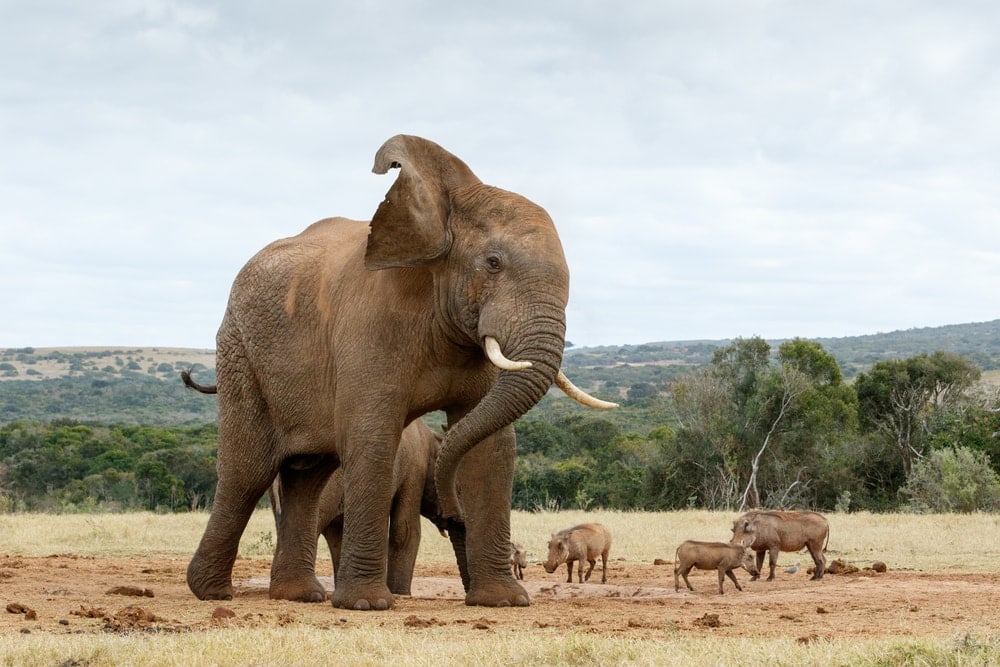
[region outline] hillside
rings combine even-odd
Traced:
[[[45,421],[61,419],[156,425],[180,425],[213,422],[216,417],[216,398],[187,390],[180,381],[179,371],[190,368],[201,383],[214,382],[214,351],[177,348],[66,348],[10,348],[0,350],[0,424],[23,418]],[[580,386],[607,398],[622,397],[635,385],[647,385],[659,392],[667,389],[671,381],[691,369],[709,363],[716,348],[731,343],[727,340],[683,341],[568,349],[564,359],[565,372]],[[989,322],[923,328],[853,337],[817,339],[837,360],[848,380],[881,359],[903,358],[939,350],[965,355],[985,371],[1000,369],[1000,319]],[[559,413],[570,408],[569,401],[551,395],[531,415]],[[625,409],[605,414],[620,425],[650,418]],[[782,340],[768,341],[775,350]]]
[[[880,360],[911,357],[924,352],[942,351],[958,353],[969,358],[983,370],[1000,369],[1000,319],[988,322],[919,328],[860,336],[814,339],[836,358],[845,377],[849,379]],[[607,346],[573,349],[566,351],[564,366],[588,368],[612,368],[624,365],[636,366],[649,365],[676,367],[671,374],[689,367],[707,364],[716,348],[732,343],[732,339],[658,342],[637,345]],[[774,350],[786,339],[768,340]]]
[[[45,421],[56,419],[118,423],[163,425],[205,424],[216,420],[216,398],[187,390],[178,376],[181,370],[191,369],[199,380],[207,384],[214,382],[215,350],[175,348],[124,348],[68,347],[64,348],[11,348],[0,350],[0,424],[24,418]]]

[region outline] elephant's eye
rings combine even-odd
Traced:
[[[487,270],[491,273],[497,273],[501,271],[503,267],[503,263],[499,254],[491,253],[485,259]]]

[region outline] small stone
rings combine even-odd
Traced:
[[[214,609],[212,616],[213,619],[221,619],[234,618],[237,614],[232,610],[221,606]]]

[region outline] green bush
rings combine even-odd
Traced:
[[[915,462],[912,473],[900,492],[908,501],[908,506],[911,511],[919,513],[938,512],[951,512],[968,513],[976,511],[994,511],[1000,509],[1000,477],[992,468],[989,458],[985,453],[962,447],[937,449],[926,457]]]

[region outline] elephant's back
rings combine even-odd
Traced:
[[[281,372],[262,373],[283,385],[291,383],[311,373],[306,362],[317,354],[321,336],[320,324],[329,305],[330,295],[351,273],[364,272],[363,258],[368,230],[368,224],[343,218],[329,218],[312,224],[298,235],[272,242],[253,256],[243,267],[233,282],[225,315],[217,337],[217,356],[236,358],[238,366],[248,362],[259,369],[281,367]]]
[[[318,275],[322,267],[348,267],[351,258],[359,253],[363,254],[368,234],[368,223],[342,218],[326,218],[312,224],[297,235],[277,240],[267,245],[249,260],[236,279],[240,281],[245,274],[252,276],[270,276],[302,279],[311,275]]]
[[[328,218],[314,223],[297,235],[272,242],[257,253],[245,264],[234,281],[229,300],[229,312],[250,316],[264,316],[273,321],[299,318],[314,309],[319,301],[320,291],[338,283],[343,274],[356,270],[363,271],[363,257],[368,231],[367,223],[341,218]]]

